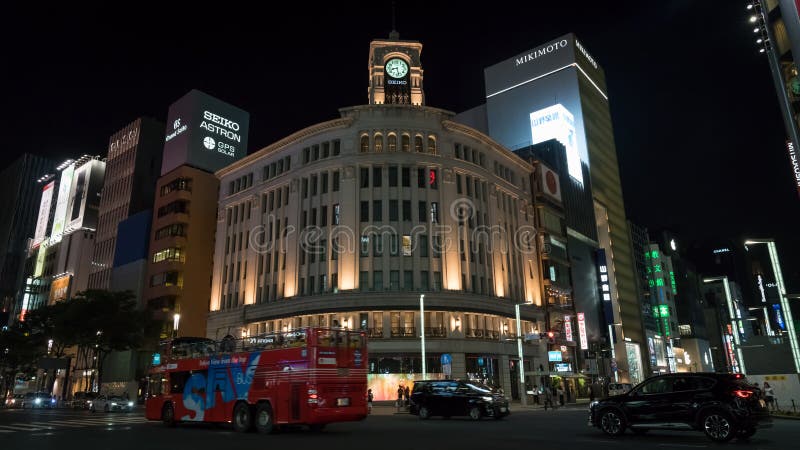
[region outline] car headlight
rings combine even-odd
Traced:
[[[93,403],[92,401],[87,401],[87,403],[86,401],[87,405],[91,407]]]
[[[56,399],[52,398],[54,399],[51,399],[51,403],[54,404],[56,403]]]
[[[15,402],[15,399],[11,399],[10,402],[12,404],[16,403]]]
[[[112,402],[111,405],[112,406],[116,406],[119,405],[115,402]]]
[[[36,398],[34,401],[35,404],[39,404],[41,403],[41,399],[40,398]]]
[[[133,407],[134,405],[135,404],[131,401],[128,402],[128,407]]]
[[[482,396],[481,399],[487,402],[491,402],[493,400],[491,396]]]
[[[589,408],[590,410],[594,408],[595,406],[599,404],[599,401],[595,400],[591,402],[590,401]]]

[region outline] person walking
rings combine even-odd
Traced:
[[[402,385],[398,385],[397,395],[397,399],[396,404],[397,412],[400,412],[400,409],[403,403],[404,389]]]
[[[369,414],[371,414],[373,406],[373,397],[374,399],[373,393],[371,389],[368,389],[367,396],[368,415]]]
[[[565,397],[564,399],[565,394],[564,387],[563,383],[560,383],[557,390],[558,396],[558,401],[560,406],[564,406],[565,402]]]
[[[774,390],[768,382],[764,382],[763,388],[764,398],[766,403],[769,410],[777,410],[777,403],[776,405]]]
[[[405,404],[405,405],[408,409],[410,406],[410,390],[409,386],[406,386],[404,390]]]
[[[544,398],[544,408],[546,412],[547,410],[549,405],[551,409],[555,409],[553,402],[552,388],[549,386],[544,386],[543,390]]]

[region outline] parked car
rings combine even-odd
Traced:
[[[110,412],[114,411],[131,412],[134,406],[134,402],[119,396],[112,396],[101,395],[90,401],[89,410],[93,413],[97,411]]]
[[[609,383],[608,388],[608,396],[614,396],[624,394],[630,391],[634,386],[630,383]]]
[[[46,392],[35,392],[25,393],[22,399],[22,409],[31,408],[31,409],[38,408],[52,408],[56,406],[57,400],[48,393]]]
[[[91,402],[97,398],[99,394],[95,392],[80,391],[75,393],[72,400],[70,404],[73,409],[89,409]]]
[[[24,396],[24,394],[12,394],[7,397],[5,403],[5,407],[11,409],[18,408],[22,408]]]
[[[758,429],[771,427],[771,419],[759,389],[751,384],[740,374],[694,373],[679,373],[651,377],[627,393],[592,402],[589,411],[589,426],[598,427],[609,436],[620,436],[628,429],[639,435],[651,429],[672,430],[690,430],[703,431],[712,441],[725,442],[733,438],[746,439],[754,435]]]
[[[500,419],[510,414],[508,399],[496,390],[482,384],[467,381],[445,380],[416,381],[411,395],[409,412],[424,420],[428,419],[432,416],[441,416],[445,417],[458,416],[468,416],[475,421],[485,417],[492,417]]]

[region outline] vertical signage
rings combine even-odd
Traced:
[[[59,242],[64,231],[68,211],[68,207],[75,167],[74,164],[71,164],[62,171],[59,186],[51,233],[51,240],[55,242]]]
[[[44,186],[42,194],[36,228],[35,231],[33,245],[35,246],[40,244],[43,240],[46,234],[48,225],[55,183],[55,181],[52,181]]]
[[[588,344],[584,313],[580,312],[581,313],[577,313],[577,319],[579,335],[580,347],[583,350],[588,350]]]
[[[785,331],[786,329],[786,324],[785,324],[781,310],[780,304],[772,304],[772,307],[775,313],[776,318],[776,322],[780,329]]]
[[[800,161],[798,158],[797,152],[794,144],[791,140],[787,140],[786,143],[788,153],[792,170],[793,181],[798,192],[799,197],[800,195]]]
[[[565,315],[564,318],[564,323],[565,337],[567,341],[573,341],[573,336],[572,329],[571,318],[569,315]]]
[[[614,322],[613,310],[611,298],[610,284],[609,280],[610,272],[607,265],[607,257],[604,249],[596,249],[596,259],[600,293],[602,300],[605,322],[610,328],[612,335],[615,331],[613,326]],[[614,336],[610,336],[613,342],[617,342]]]

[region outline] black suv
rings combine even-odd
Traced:
[[[410,413],[418,416],[424,420],[436,415],[446,417],[467,415],[474,420],[478,420],[485,416],[501,419],[509,414],[508,400],[499,392],[483,384],[466,381],[446,380],[415,381],[413,391],[410,398]]]
[[[701,430],[712,440],[722,442],[735,438],[746,439],[755,434],[757,429],[771,427],[771,421],[759,389],[749,384],[742,374],[692,373],[679,373],[651,377],[628,392],[590,403],[589,425],[597,427],[610,436],[619,436],[628,428],[638,435],[650,429],[675,430]]]

